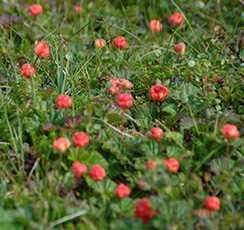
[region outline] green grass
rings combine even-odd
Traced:
[[[243,139],[244,109],[243,28],[244,16],[242,12],[243,2],[238,0],[202,1],[189,0],[175,1],[143,0],[83,1],[83,10],[81,14],[76,14],[73,9],[74,1],[49,1],[49,4],[38,1],[44,8],[44,13],[36,18],[30,17],[19,1],[0,1],[0,16],[4,14],[23,16],[22,20],[9,26],[0,19],[0,185],[0,229],[19,229],[136,229],[244,229],[243,213],[244,175],[243,167],[244,157],[244,143]],[[124,114],[115,106],[114,97],[107,93],[109,76],[129,79],[134,85],[132,92],[134,99],[134,106]],[[107,177],[103,182],[95,183],[86,176],[79,184],[75,183],[71,170],[71,165],[74,160],[84,161],[90,168],[95,162],[100,164],[106,169]],[[82,149],[71,148],[63,154],[56,153],[52,147],[53,139],[63,135],[70,139],[75,130],[87,131],[92,139],[89,147]],[[51,49],[51,58],[45,60],[39,59],[35,62],[39,73],[31,80],[26,80],[19,73],[20,66],[26,62],[35,63],[34,42],[42,39],[49,42]],[[149,197],[159,215],[146,225],[134,217],[134,206],[137,199],[143,197]],[[170,88],[170,96],[162,103],[152,103],[148,97],[150,88],[158,80]],[[216,194],[221,199],[221,210],[210,215],[198,215],[208,194]],[[225,123],[234,123],[241,133],[240,140],[228,142],[221,135],[220,130]],[[171,29],[167,22],[167,17],[175,11],[183,12],[187,19],[183,29]],[[72,96],[75,105],[72,109],[63,111],[57,110],[55,106],[55,97],[62,93]],[[175,174],[168,173],[161,162],[165,158],[175,156],[181,163],[180,173]],[[119,181],[128,184],[132,189],[131,197],[121,200],[115,197],[114,190]],[[126,36],[130,47],[125,50],[119,50],[112,47],[111,40],[118,35]],[[148,133],[153,126],[164,128],[165,134],[160,144],[148,138]],[[162,19],[163,33],[152,34],[147,25],[152,18]],[[63,127],[65,118],[81,114],[82,122],[71,129]],[[184,41],[187,47],[185,55],[181,56],[174,53],[174,43]],[[156,160],[160,165],[155,171],[149,172],[144,169],[144,163],[150,159]],[[108,42],[104,49],[96,49],[93,42],[97,38],[103,38]],[[45,130],[47,124],[52,124],[52,130]]]

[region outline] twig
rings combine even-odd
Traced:
[[[6,142],[1,142],[0,140],[0,145],[10,145],[10,143]]]
[[[85,209],[83,210],[82,210],[73,214],[65,216],[55,221],[50,224],[50,228],[52,228],[58,225],[62,224],[66,222],[74,219],[87,213],[87,210]]]
[[[112,129],[120,134],[120,135],[125,136],[129,138],[134,138],[134,137],[124,132],[123,132],[117,128],[105,121],[100,119],[95,118],[95,119],[100,121],[107,125],[108,126]]]
[[[124,112],[121,113],[130,120],[134,122],[138,127],[140,126],[136,120],[128,114]]]
[[[125,136],[129,138],[134,138],[134,137],[124,132],[123,132],[117,128],[105,121],[103,121],[104,123],[112,129],[117,132],[123,136]]]
[[[40,158],[38,158],[35,162],[28,176],[27,181],[29,181],[32,175],[38,164],[40,160]]]

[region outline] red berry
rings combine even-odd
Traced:
[[[109,91],[110,94],[115,95],[119,93],[120,93],[120,80],[117,78],[113,78],[111,79],[110,80],[111,86],[108,91]]]
[[[131,192],[131,189],[126,185],[121,183],[121,184],[118,185],[115,191],[117,197],[120,198],[124,198],[129,196]]]
[[[158,141],[163,137],[164,133],[162,129],[157,127],[153,127],[151,130],[151,137],[156,140]]]
[[[125,93],[121,93],[117,96],[117,100],[116,100],[119,107],[123,109],[128,109],[133,106],[133,98],[131,94]]]
[[[95,42],[95,47],[97,48],[101,48],[105,47],[106,43],[107,42],[103,39],[99,38],[100,39],[96,39]]]
[[[34,67],[30,64],[26,63],[27,64],[23,64],[21,68],[21,75],[25,77],[25,78],[29,78],[35,75],[36,73],[36,71]]]
[[[184,16],[180,13],[177,12],[173,13],[170,17],[169,15],[168,21],[171,27],[175,27],[182,26],[184,23]]]
[[[61,95],[57,96],[56,100],[55,104],[56,102],[56,107],[60,109],[64,109],[72,107],[73,101],[72,103],[72,98],[70,96],[66,95]]]
[[[110,82],[112,86],[109,89],[109,93],[111,93],[113,95],[119,94],[120,93],[122,89],[132,89],[133,87],[133,85],[129,80],[125,79],[112,78],[111,80],[110,78]]]
[[[185,43],[181,42],[176,44],[175,44],[174,48],[176,53],[182,54],[183,55],[185,53],[186,47]]]
[[[63,137],[59,137],[61,138],[56,138],[58,139],[54,140],[53,144],[53,148],[58,151],[62,153],[66,151],[70,146],[70,143],[68,139]]]
[[[89,135],[85,132],[75,132],[73,135],[72,140],[75,146],[80,148],[81,147],[86,147],[89,143]]]
[[[120,86],[126,89],[132,89],[133,87],[133,85],[129,80],[125,79],[121,79],[120,84]]]
[[[35,51],[36,55],[40,57],[41,58],[48,58],[50,55],[50,49],[48,43],[44,41],[40,41],[36,43],[35,46]]]
[[[31,15],[32,16],[37,16],[43,13],[43,9],[41,5],[39,4],[32,4],[29,8],[29,12]]]
[[[88,167],[84,164],[78,161],[74,161],[76,162],[73,162],[72,167],[72,171],[75,177],[77,178],[82,177],[85,172],[86,174],[87,168]]]
[[[128,48],[128,42],[125,37],[121,36],[116,36],[118,37],[114,38],[113,43],[113,45],[117,48],[121,49]]]
[[[82,6],[80,4],[76,4],[75,6],[74,4],[74,11],[77,13],[81,13],[82,9]]]
[[[178,160],[174,158],[170,158],[168,159],[163,161],[164,164],[168,171],[174,173],[178,172],[179,168],[180,168],[180,164]]]
[[[221,203],[218,197],[214,196],[208,196],[205,200],[204,204],[205,208],[209,210],[210,211],[218,211],[220,209],[221,205]]]
[[[93,165],[93,166],[89,174],[89,175],[91,178],[92,179],[95,181],[102,181],[106,175],[106,173],[103,167],[98,164],[97,164]]]
[[[152,32],[161,32],[163,27],[160,21],[158,20],[151,20],[150,23],[150,28]]]
[[[229,141],[229,140],[234,139],[232,140],[237,140],[240,136],[240,134],[238,128],[234,125],[230,124],[225,124],[221,131],[223,136]]]
[[[156,101],[160,102],[164,100],[168,95],[169,93],[169,89],[165,86],[160,84],[156,84],[152,86],[151,85],[150,92],[150,97],[152,101]]]
[[[136,202],[135,209],[135,216],[143,221],[144,224],[148,223],[151,219],[157,215],[157,212],[152,209],[150,200],[147,198],[142,198]]]
[[[120,85],[120,79],[115,77],[114,77],[110,79],[110,82],[112,86],[114,86],[119,87]]]
[[[148,160],[145,165],[145,168],[148,170],[154,170],[157,166],[157,162],[153,160]]]
[[[120,88],[115,86],[111,86],[108,90],[109,93],[113,95],[119,94],[120,92]]]

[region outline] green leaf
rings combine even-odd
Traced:
[[[175,116],[177,112],[176,113],[175,105],[171,104],[170,104],[166,106],[162,109],[162,111],[167,113],[173,116]]]
[[[178,144],[181,145],[183,144],[183,138],[182,134],[181,134],[177,132],[175,132],[167,131],[165,135],[165,139],[166,138],[173,141]]]
[[[112,124],[116,124],[118,125],[122,123],[123,123],[124,119],[124,117],[122,115],[115,112],[109,112],[108,114],[107,112],[106,118],[108,122],[108,123]]]
[[[69,160],[75,161],[76,160],[80,161],[85,164],[89,167],[90,167],[95,164],[99,164],[106,169],[108,165],[108,163],[101,154],[95,151],[90,152],[87,150],[81,149],[77,152],[72,152],[69,157]]]
[[[109,197],[110,199],[113,195],[114,197],[114,191],[116,187],[117,186],[115,182],[114,182],[108,178],[105,178],[103,181],[97,182],[94,181],[88,177],[85,178],[85,179],[87,183],[92,189],[98,193],[102,194],[105,197]]]

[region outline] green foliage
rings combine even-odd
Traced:
[[[43,4],[44,13],[34,18],[29,15],[22,1],[13,0],[0,2],[0,168],[0,229],[6,230],[33,229],[82,229],[86,230],[107,229],[229,229],[244,229],[244,210],[243,202],[244,186],[243,177],[244,147],[243,128],[244,120],[244,99],[243,70],[244,48],[241,27],[243,20],[242,1],[182,0],[178,1],[138,0],[83,1],[81,14],[74,13],[73,1],[36,1]],[[132,90],[134,105],[131,109],[123,111],[116,106],[115,97],[108,94],[109,79],[113,76],[130,80],[135,85]],[[87,131],[90,136],[90,144],[85,148],[77,148],[72,145],[64,154],[53,151],[52,142],[61,135],[70,139],[75,131]],[[159,214],[145,225],[134,214],[136,200],[144,197],[150,198],[153,208]],[[170,88],[169,98],[162,102],[152,102],[149,98],[149,88],[158,81]],[[49,42],[52,51],[50,59],[36,59],[33,49],[35,41],[44,39]],[[234,123],[242,134],[239,140],[227,142],[220,131],[224,123]],[[215,213],[206,212],[203,206],[205,197],[211,194],[217,195],[221,201],[221,209]],[[60,94],[72,95],[74,105],[71,110],[58,110],[55,106],[55,97]],[[167,17],[175,11],[183,12],[186,20],[183,28],[171,29],[167,22]],[[94,164],[100,164],[107,171],[104,181],[95,182],[87,175]],[[87,165],[89,171],[77,181],[71,171],[72,161],[81,161]],[[20,66],[25,62],[34,63],[38,73],[31,79],[25,79],[19,73]],[[174,156],[180,163],[180,171],[174,174],[168,172],[162,160]],[[116,198],[115,189],[120,182],[129,185],[132,191],[129,197],[122,199]],[[119,35],[125,36],[129,43],[129,48],[124,50],[115,49],[111,44],[112,39]],[[159,33],[151,33],[148,27],[149,20],[160,19],[163,24],[163,31]],[[150,132],[151,127],[160,127],[165,131],[161,141],[151,140]],[[186,54],[179,56],[174,51],[174,44],[182,41],[187,45]],[[102,49],[95,49],[93,43],[96,38],[104,38],[108,44]],[[156,160],[157,168],[153,170],[145,170],[145,163],[149,160]],[[67,119],[71,119],[71,126],[67,125]],[[76,121],[77,116],[81,116],[81,122]],[[27,5],[33,1],[24,1]]]

